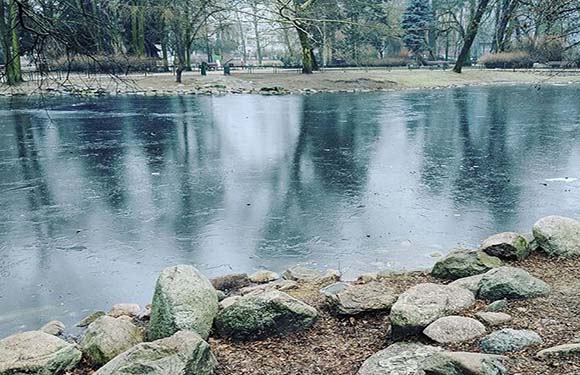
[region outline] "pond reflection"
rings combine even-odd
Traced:
[[[495,87],[420,92],[349,94],[324,94],[308,96],[138,97],[89,99],[57,98],[40,103],[24,98],[0,100],[0,337],[21,327],[33,328],[52,318],[73,323],[89,310],[104,309],[115,302],[148,302],[159,270],[177,263],[193,263],[210,276],[236,271],[249,272],[264,266],[279,271],[293,263],[310,262],[319,267],[340,268],[348,277],[374,270],[430,267],[434,252],[444,253],[458,246],[474,246],[491,233],[509,230],[528,232],[536,219],[549,213],[580,217],[580,182],[549,182],[551,178],[580,178],[580,89],[571,87]]]

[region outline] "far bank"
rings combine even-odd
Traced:
[[[202,76],[197,72],[188,72],[184,75],[182,84],[177,84],[173,73],[148,74],[136,74],[115,76],[109,75],[72,75],[68,78],[64,75],[53,75],[47,78],[31,80],[15,87],[0,85],[0,95],[68,95],[91,96],[118,95],[200,95],[249,94],[281,95],[286,94],[305,94],[319,92],[344,92],[391,91],[421,89],[437,89],[470,86],[505,85],[569,85],[580,84],[580,70],[499,70],[467,69],[460,75],[449,70],[363,69],[332,69],[310,75],[304,75],[292,70],[236,71],[230,76],[225,76],[220,72],[212,72],[207,76]]]

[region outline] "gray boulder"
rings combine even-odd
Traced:
[[[218,310],[218,299],[216,291],[208,279],[192,266],[181,265],[165,269],[158,278],[153,299],[148,337],[151,341],[171,336],[179,330],[190,330],[197,333],[205,339],[207,338]]]
[[[524,270],[519,268],[509,267],[500,267],[487,272],[482,278],[480,283],[479,296],[482,298],[491,300],[508,299],[526,299],[544,296],[550,293],[551,289],[549,285],[539,279],[534,277]]]
[[[524,330],[505,329],[493,332],[481,340],[480,346],[483,351],[487,353],[499,354],[509,352],[516,352],[533,345],[539,345],[543,342],[540,336],[536,332],[529,330]]]
[[[103,316],[90,324],[81,342],[81,346],[83,351],[94,364],[101,366],[105,364],[118,355],[144,340],[144,333],[142,329],[134,324],[131,318],[124,316],[118,318],[114,318],[109,316]]]
[[[0,341],[0,375],[18,375],[22,374],[43,375],[55,375],[62,374],[75,366],[81,360],[82,354],[74,345],[68,343],[61,339],[49,334],[38,331],[31,331],[16,334],[8,337]]]
[[[500,267],[503,263],[500,259],[489,255],[482,251],[464,250],[459,250],[451,253],[441,260],[436,263],[431,272],[433,276],[438,278],[454,280],[484,273],[495,267]]]
[[[280,291],[271,290],[253,292],[238,299],[220,311],[215,321],[216,332],[223,337],[229,337],[239,340],[247,340],[287,334],[293,332],[309,328],[314,322],[317,317],[317,311],[312,307]]]
[[[513,319],[509,314],[498,312],[480,312],[475,315],[480,321],[491,327],[498,326],[508,323]]]
[[[396,301],[398,296],[395,290],[379,282],[371,282],[364,284],[360,284],[350,285],[342,283],[333,284],[321,290],[326,297],[326,301],[332,310],[341,315],[354,315],[365,312],[380,311],[389,310]]]
[[[449,284],[447,285],[454,286],[466,289],[470,291],[471,291],[476,297],[479,291],[479,285],[481,280],[483,276],[483,274],[472,276],[471,276],[455,280]]]
[[[62,334],[65,330],[66,328],[65,324],[57,320],[54,320],[49,322],[43,326],[40,330],[40,331],[54,336],[58,336]]]
[[[131,375],[138,374],[159,375],[192,374],[197,375],[213,375],[217,362],[208,344],[197,334],[191,331],[181,331],[170,337],[151,342],[138,344],[116,357],[97,371],[94,375]]]
[[[441,348],[414,343],[395,343],[387,348],[371,356],[365,361],[357,373],[357,375],[424,375],[423,364],[428,358],[443,350]]]
[[[571,344],[565,344],[542,350],[537,353],[536,357],[541,360],[555,358],[580,358],[580,343],[573,343]]]
[[[459,316],[446,316],[438,319],[427,327],[423,332],[428,337],[434,341],[441,344],[455,343],[459,343],[472,340],[478,337],[483,336],[486,332],[485,326],[477,320],[471,318]]]
[[[551,256],[568,257],[576,257],[580,256],[580,222],[574,219],[557,216],[551,216],[540,219],[533,227],[533,234],[538,244],[544,252]]]
[[[486,239],[482,244],[480,249],[490,255],[503,259],[523,259],[529,256],[529,244],[525,237],[517,233],[511,232],[506,232],[497,234]]]
[[[504,362],[507,362],[507,357],[501,356],[477,353],[457,352],[442,352],[436,353],[425,361],[423,365],[423,370],[426,375],[509,375],[508,371],[504,365]]]
[[[465,289],[458,287],[426,283],[428,284],[419,284],[409,289],[400,296],[397,301],[392,307],[390,317],[394,336],[399,337],[421,332],[427,326],[439,318],[449,315],[455,314],[470,307],[475,303],[475,299],[472,293]]]

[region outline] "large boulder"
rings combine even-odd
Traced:
[[[134,324],[131,318],[124,316],[118,318],[114,318],[109,316],[104,316],[99,318],[89,325],[81,343],[82,350],[94,364],[102,366],[121,353],[144,340],[144,333],[142,329]]]
[[[209,345],[198,334],[191,331],[181,331],[170,337],[151,342],[138,344],[116,357],[97,371],[94,375],[131,375],[138,374],[159,375],[190,374],[199,375],[209,375],[213,373],[217,363]]]
[[[576,358],[580,359],[580,343],[574,343],[570,344],[566,344],[557,346],[542,350],[537,353],[536,357],[542,360],[546,359],[559,358]]]
[[[365,361],[357,373],[357,375],[424,375],[423,364],[426,360],[435,354],[442,351],[441,348],[414,343],[395,343],[387,348],[371,356]]]
[[[202,338],[207,339],[218,310],[218,297],[216,291],[208,279],[194,267],[185,265],[166,268],[158,278],[153,299],[148,337],[151,341],[171,336],[181,330],[190,330],[199,334]]]
[[[503,259],[525,259],[529,254],[529,244],[525,237],[517,233],[511,232],[506,232],[494,235],[486,239],[482,244],[480,249],[484,252],[490,255]]]
[[[529,346],[542,344],[542,339],[536,332],[529,330],[525,330],[503,329],[504,330],[496,331],[483,338],[480,342],[481,349],[486,353],[500,354],[508,352],[517,352]]]
[[[451,253],[441,260],[436,263],[432,270],[431,274],[437,278],[454,280],[484,273],[495,267],[500,267],[503,263],[499,258],[491,256],[482,251],[464,250],[459,250]]]
[[[395,337],[400,337],[421,332],[427,326],[439,318],[457,313],[472,306],[475,302],[474,295],[469,291],[465,289],[452,286],[426,283],[416,285],[403,293],[392,307],[390,316],[392,327],[392,332]]]
[[[21,374],[38,375],[56,375],[61,374],[75,366],[81,360],[82,354],[74,345],[68,343],[61,339],[49,334],[38,331],[31,331],[16,334],[8,337],[0,341],[0,375],[17,375]]]
[[[509,375],[508,371],[503,363],[507,361],[507,357],[495,355],[477,353],[457,352],[440,352],[433,355],[424,362],[423,367],[425,375]]]
[[[322,293],[326,296],[326,300],[331,309],[337,313],[343,315],[354,315],[365,312],[389,310],[396,301],[398,296],[395,290],[379,282],[370,282],[365,284],[359,284],[351,285],[343,283],[334,284],[321,290]]]
[[[305,329],[311,326],[317,317],[317,311],[312,307],[294,298],[283,292],[274,290],[265,290],[252,293],[242,297],[220,311],[215,321],[216,330],[220,336],[241,340],[256,339],[285,334]]]
[[[440,344],[459,343],[472,340],[478,337],[483,336],[486,332],[485,326],[477,320],[471,318],[459,316],[446,316],[438,319],[427,327],[423,332],[428,337],[432,340]]]
[[[528,299],[546,295],[550,293],[551,289],[549,285],[543,281],[531,275],[523,269],[511,267],[500,267],[487,272],[482,278],[480,282],[479,295],[482,298],[491,300],[510,299]]]
[[[538,244],[544,252],[551,256],[568,257],[576,257],[580,256],[580,222],[576,220],[569,218],[557,216],[550,216],[541,219],[535,223],[533,230],[533,234]]]

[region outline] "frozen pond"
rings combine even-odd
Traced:
[[[550,213],[580,218],[580,91],[579,87],[543,87],[539,90],[532,86],[357,94],[320,94],[309,96],[142,97],[85,99],[64,98],[41,101],[23,98],[0,99],[0,338],[18,329],[35,328],[53,318],[72,325],[90,311],[121,302],[148,303],[157,275],[164,267],[182,263],[195,264],[210,276],[234,272],[250,272],[263,266],[278,271],[299,262],[340,269],[349,277],[375,270],[426,268],[434,263],[433,253],[445,253],[457,246],[475,246],[489,234],[509,230],[529,232],[535,220]]]

